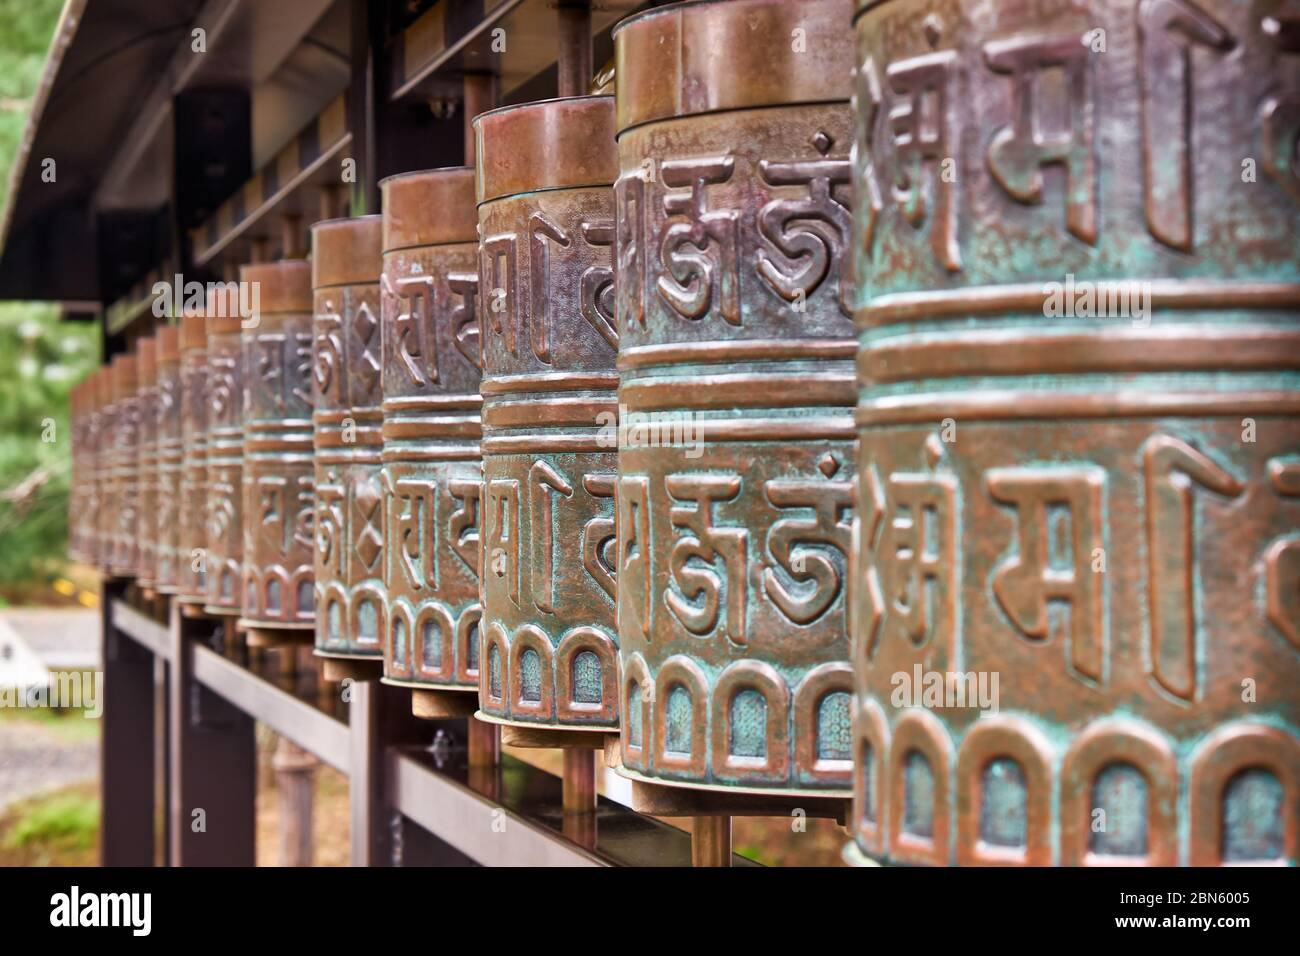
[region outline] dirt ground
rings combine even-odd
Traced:
[[[13,717],[6,715],[0,718],[0,811],[15,802],[39,793],[62,788],[71,784],[93,780],[98,775],[98,724],[77,715],[62,717]]]

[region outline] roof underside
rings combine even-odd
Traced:
[[[201,0],[158,0],[142,4],[135,0],[73,0],[64,12],[24,141],[16,158],[3,256],[0,260],[0,299],[97,299],[98,293],[91,199],[110,157],[104,145],[120,142],[135,114],[135,109],[155,84],[201,5]]]
[[[160,211],[172,200],[174,152],[172,112],[174,97],[185,90],[244,89],[252,96],[251,163],[273,154],[302,119],[321,109],[346,84],[347,0],[67,0],[16,161],[6,210],[0,224],[0,299],[103,301],[108,290],[101,288],[96,220],[104,212],[122,211],[137,215]],[[204,50],[194,50],[193,31],[202,26]],[[54,160],[53,181],[49,181],[47,158]]]

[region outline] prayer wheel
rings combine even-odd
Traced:
[[[207,591],[206,552],[207,479],[206,475],[208,406],[208,374],[206,314],[185,314],[180,318],[180,382],[181,460],[177,537],[179,584],[178,599],[184,604],[199,606],[205,603]]]
[[[156,384],[156,339],[152,336],[138,339],[135,346],[137,374],[137,396],[138,418],[136,449],[137,512],[136,537],[136,579],[141,588],[152,588],[156,561],[157,509]]]
[[[381,216],[321,221],[312,226],[312,264],[314,353],[313,400],[316,512],[315,522],[316,652],[323,657],[382,659],[381,633],[387,620],[383,573],[382,405],[381,400],[383,345],[379,290],[381,270]]]
[[[384,573],[388,601],[383,678],[389,683],[477,692],[478,682],[481,451],[480,343],[477,310],[477,221],[473,168],[454,168],[412,173],[383,180],[381,305],[385,348],[382,370],[384,537],[387,542]]]
[[[241,268],[241,282],[248,288],[258,288],[258,322],[242,331],[246,388],[243,481],[243,599],[241,625],[251,630],[310,631],[314,628],[314,481],[311,377],[313,348],[311,266],[306,260],[287,260],[246,266]]]
[[[174,324],[159,328],[156,337],[156,370],[154,431],[156,444],[156,510],[155,561],[153,583],[156,590],[166,594],[176,594],[179,587],[182,556],[179,547],[180,513],[181,500],[180,485],[183,454],[181,420],[180,355],[180,328]]]
[[[627,19],[615,31],[619,165],[616,237],[621,429],[618,480],[618,595],[623,707],[620,772],[639,781],[726,793],[845,798],[851,793],[850,705],[852,678],[846,611],[855,465],[853,340],[848,294],[852,132],[850,0],[739,0],[668,5]]]
[[[246,373],[242,351],[240,296],[229,284],[209,291],[206,324],[208,387],[206,477],[206,550],[202,557],[206,581],[205,611],[214,615],[235,616],[241,614],[243,555],[243,444],[245,417]],[[249,321],[256,324],[258,317],[250,314]]]
[[[140,409],[137,391],[137,355],[121,354],[114,358],[112,364],[113,383],[112,448],[110,463],[109,493],[112,499],[111,516],[112,548],[108,564],[109,573],[114,576],[134,576],[137,571],[139,502],[137,451]]]
[[[1300,166],[1300,18],[1281,4],[1195,0],[991,4],[969,0],[857,3],[855,312],[859,335],[859,513],[855,563],[855,843],[848,856],[927,864],[1197,865],[1300,862]]]
[[[483,342],[483,628],[480,652],[480,718],[493,722],[570,730],[615,731],[618,726],[618,669],[612,553],[617,443],[610,425],[616,414],[616,332],[613,310],[613,184],[616,172],[612,97],[575,97],[497,109],[474,119],[477,156],[476,195],[479,206],[479,279]]]

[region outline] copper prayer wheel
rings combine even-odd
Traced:
[[[385,350],[383,364],[383,485],[386,545],[384,574],[388,614],[383,655],[386,682],[477,692],[478,682],[481,451],[480,343],[476,299],[477,215],[473,168],[451,168],[405,174],[381,181],[383,216],[381,299]]]
[[[138,548],[139,497],[137,448],[139,432],[140,407],[137,392],[137,356],[123,354],[115,357],[112,362],[114,407],[109,489],[113,502],[111,510],[112,546],[108,566],[112,576],[134,576],[137,570]]]
[[[153,585],[160,593],[173,594],[178,592],[182,557],[179,547],[180,511],[180,482],[183,456],[181,418],[180,359],[180,328],[174,324],[159,329],[156,335],[156,369],[154,434],[156,445],[156,481],[155,504],[156,512],[155,555]]]
[[[114,467],[117,437],[116,420],[117,410],[115,398],[114,373],[111,363],[101,367],[96,374],[96,390],[99,412],[97,419],[98,432],[95,469],[97,495],[95,564],[104,573],[109,575],[116,538],[117,519],[116,515],[117,499],[114,493]]]
[[[1221,0],[1032,4],[901,0],[858,4],[856,248],[861,502],[854,583],[856,851],[891,861],[934,864],[1197,865],[1300,861],[1300,255],[1300,183],[1296,166],[1300,87],[1300,18],[1281,4]]]
[[[208,374],[206,314],[183,314],[180,320],[180,388],[181,460],[177,533],[179,599],[183,604],[201,605],[207,600],[206,551],[207,479],[206,474],[208,406]]]
[[[381,659],[383,651],[381,636],[387,618],[383,574],[382,412],[381,401],[383,345],[378,279],[382,270],[380,215],[317,222],[312,228],[312,282],[314,298],[314,362],[313,387],[316,512],[315,525],[316,653],[327,657]]]
[[[244,365],[246,377],[243,483],[243,555],[244,593],[241,625],[251,629],[310,631],[314,627],[313,442],[311,381],[313,348],[311,266],[306,260],[285,260],[271,263],[248,265],[241,268],[241,282],[248,288],[257,287],[260,306],[257,323],[243,330]]]
[[[136,340],[135,346],[137,377],[137,390],[138,422],[136,447],[137,519],[136,530],[136,579],[141,588],[152,588],[156,558],[157,512],[156,383],[156,343],[153,335]]]
[[[208,382],[206,478],[206,550],[203,556],[206,590],[204,609],[210,614],[235,616],[242,612],[243,545],[243,447],[247,377],[242,351],[240,299],[252,302],[251,290],[244,296],[230,283],[209,290],[206,323],[206,343]],[[251,314],[248,321],[255,324],[260,318]]]
[[[850,702],[852,683],[846,610],[854,479],[854,349],[847,291],[852,125],[849,102],[852,55],[849,0],[673,4],[626,20],[615,31],[620,168],[617,231],[621,435],[618,495],[619,634],[623,673],[622,773],[635,779],[725,792],[844,797],[851,791]]]
[[[483,628],[480,651],[480,717],[493,722],[581,730],[615,730],[618,725],[618,670],[612,553],[617,445],[601,420],[616,413],[616,334],[613,313],[613,184],[616,174],[612,97],[574,97],[493,110],[475,118],[480,245],[479,283],[483,341]]]

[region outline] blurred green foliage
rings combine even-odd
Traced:
[[[62,0],[0,0],[0,188],[7,192],[11,169],[45,62],[49,46],[62,6]]]
[[[98,363],[98,330],[90,324],[60,322],[55,305],[34,303],[0,303],[0,597],[39,587],[57,572],[66,554],[70,443],[68,390]],[[0,0],[0,191],[0,202],[6,201],[11,171],[62,5],[61,0]]]
[[[40,843],[50,844],[61,849],[85,849],[93,846],[97,837],[100,812],[99,800],[79,792],[65,792],[52,795],[45,799],[31,801],[22,808],[22,814],[6,835],[3,845],[9,850]]]

